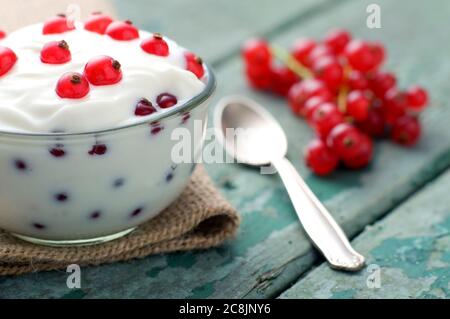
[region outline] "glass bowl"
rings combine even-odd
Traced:
[[[201,153],[207,118],[208,105],[216,84],[214,75],[206,64],[205,87],[202,92],[188,101],[158,115],[150,121],[95,132],[42,134],[0,132],[0,228],[22,239],[38,244],[62,246],[100,243],[120,237],[132,231],[135,227],[156,216],[180,195],[189,180]],[[190,162],[174,163],[171,149],[180,142],[170,136],[176,128],[184,128],[190,132],[192,148]]]

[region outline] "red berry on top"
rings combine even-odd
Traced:
[[[55,34],[62,33],[76,29],[75,28],[75,26],[67,20],[66,16],[62,14],[49,18],[47,21],[44,22],[43,29],[42,31],[44,35],[51,34]]]
[[[421,128],[420,123],[417,117],[413,116],[406,115],[401,117],[400,117],[394,122],[391,133],[391,139],[397,143],[406,146],[411,146],[417,143],[420,137],[421,133]]]
[[[136,105],[135,112],[136,117],[137,116],[146,116],[151,114],[157,111],[153,106],[151,102],[147,99],[146,98],[142,98],[141,101],[140,99]]]
[[[122,79],[122,75],[121,66],[119,62],[111,57],[107,56],[97,56],[92,58],[91,58],[85,66],[84,73],[87,78],[91,84],[99,86],[102,85],[110,85],[114,84],[118,82]]]
[[[408,108],[415,111],[421,111],[425,108],[428,103],[428,95],[426,90],[419,86],[412,86],[406,90],[406,94],[408,103]]]
[[[364,121],[368,116],[370,104],[370,100],[363,91],[352,91],[348,94],[346,104],[346,113],[350,116],[357,121]]]
[[[351,90],[365,90],[369,88],[369,82],[368,80],[363,73],[355,70],[352,70],[348,75],[347,82],[348,80],[348,85]]]
[[[307,165],[314,173],[318,175],[323,176],[327,175],[333,172],[336,168],[339,162],[338,158],[326,145],[321,139],[315,139],[306,146],[305,151],[305,160]]]
[[[375,72],[370,78],[370,86],[372,90],[377,97],[382,98],[385,96],[386,92],[395,87],[397,82],[396,78],[392,73],[388,72]]]
[[[304,65],[307,65],[308,62],[308,58],[312,50],[316,47],[316,43],[314,40],[307,38],[302,38],[295,41],[291,51],[292,56],[299,62]]]
[[[376,66],[377,60],[372,51],[369,43],[359,40],[352,40],[346,47],[344,52],[349,64],[355,69],[362,72],[367,72],[371,70]]]
[[[145,39],[141,42],[141,48],[147,53],[159,56],[168,56],[169,54],[169,48],[167,42],[163,39],[162,35],[158,33],[154,33],[152,37]]]
[[[66,41],[62,40],[63,41],[53,41],[45,44],[41,52],[41,60],[43,63],[54,64],[62,64],[67,62],[71,60],[71,53],[68,45]]]
[[[289,68],[282,66],[274,66],[271,71],[271,76],[272,80],[271,89],[273,92],[282,96],[286,96],[288,94],[289,90],[293,85],[299,81],[299,77],[293,72]]]
[[[123,41],[127,41],[137,39],[139,38],[139,30],[131,23],[133,22],[126,20],[128,21],[117,21],[110,23],[107,27],[105,31],[105,34],[116,40]]]
[[[15,64],[17,60],[17,56],[16,55],[10,48],[2,46],[0,46],[0,76],[2,76],[11,70],[12,68]]]
[[[291,108],[294,113],[301,116],[306,116],[303,109],[305,104],[308,99],[314,96],[322,96],[325,100],[329,100],[332,94],[325,84],[325,83],[319,80],[315,79],[306,79],[292,86],[288,93],[288,101]]]
[[[269,45],[265,40],[257,38],[252,39],[248,40],[244,43],[241,53],[246,63],[250,65],[269,65],[272,58]]]
[[[6,37],[6,32],[5,32],[2,30],[0,30],[0,39],[2,39]]]
[[[196,75],[199,79],[203,77],[204,73],[203,63],[202,59],[193,53],[191,52],[185,52],[184,56],[185,56],[186,65],[186,69],[190,71]]]
[[[327,102],[320,105],[315,109],[311,117],[311,122],[313,127],[320,138],[326,139],[330,131],[336,126],[344,121],[344,118],[342,114],[334,103]]]
[[[385,132],[385,124],[381,113],[378,108],[374,108],[369,110],[367,118],[363,121],[356,122],[359,129],[368,135],[375,138],[380,138],[384,136]]]
[[[339,62],[336,58],[328,56],[324,56],[317,59],[312,62],[312,69],[317,78],[321,80],[333,91],[337,89],[340,85],[343,79],[343,69]]]
[[[73,72],[69,72],[62,75],[60,79],[58,80],[56,88],[56,93],[62,98],[77,99],[82,98],[89,93],[89,84],[87,80],[84,75],[77,73]]]
[[[338,54],[342,52],[350,41],[351,40],[351,36],[348,31],[347,31],[343,29],[335,29],[328,32],[324,41],[327,46],[331,49],[332,49],[335,54]]]
[[[168,108],[173,106],[177,104],[178,103],[177,98],[173,95],[169,93],[163,93],[157,96],[157,103],[159,107],[164,108]]]
[[[99,12],[94,12],[89,16],[84,24],[84,28],[89,31],[94,32],[100,34],[104,34],[107,28],[113,21],[113,19],[107,15],[103,14]]]

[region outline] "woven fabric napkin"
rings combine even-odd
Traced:
[[[143,257],[153,254],[168,252],[210,248],[222,244],[225,240],[234,236],[240,221],[238,214],[219,193],[212,183],[203,167],[199,166],[194,173],[187,187],[177,200],[156,217],[142,225],[128,235],[116,240],[102,244],[77,247],[53,247],[34,245],[18,239],[1,230],[0,231],[0,275],[16,275],[31,272],[66,268],[70,264],[77,264],[81,266],[96,265]]]

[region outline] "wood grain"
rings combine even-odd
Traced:
[[[367,262],[369,266],[364,270],[356,274],[350,274],[334,271],[324,264],[316,268],[281,295],[281,298],[450,298],[450,199],[447,192],[450,187],[450,170],[445,174],[396,209],[386,218],[369,227],[353,241],[354,246],[368,257]]]

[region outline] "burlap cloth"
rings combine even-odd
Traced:
[[[34,245],[20,240],[0,230],[0,275],[17,275],[23,273],[66,268],[70,264],[77,264],[81,266],[94,265],[109,263],[147,256],[151,254],[198,249],[203,249],[219,245],[234,235],[238,227],[240,220],[236,212],[230,205],[218,192],[207,175],[203,167],[199,166],[194,173],[189,184],[180,197],[169,207],[156,217],[142,225],[125,237],[103,244],[78,247],[51,247]]]

